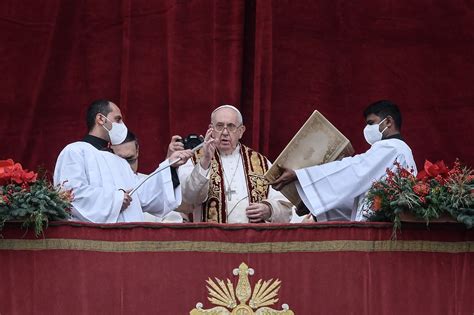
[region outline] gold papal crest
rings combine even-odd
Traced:
[[[208,300],[213,304],[218,306],[208,309],[203,309],[203,303],[197,303],[196,308],[190,311],[190,315],[210,314],[215,315],[271,315],[275,314],[294,315],[294,312],[290,310],[287,304],[282,304],[282,310],[275,310],[269,307],[279,301],[277,297],[281,282],[277,278],[274,282],[273,279],[266,281],[259,280],[252,291],[248,277],[248,275],[254,275],[254,270],[242,262],[239,267],[233,270],[234,275],[239,276],[237,285],[235,289],[232,282],[227,278],[227,283],[219,279],[211,280],[210,278],[206,281],[208,285],[207,288],[209,293]],[[237,304],[236,297],[240,303],[241,304]],[[249,299],[251,300],[246,304]]]

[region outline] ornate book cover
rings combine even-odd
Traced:
[[[353,148],[348,139],[319,112],[316,109],[292,139],[274,162],[271,168],[264,174],[265,178],[271,182],[275,180],[281,173],[277,165],[287,168],[296,169],[322,164],[341,159],[347,156],[351,156],[354,152]],[[281,191],[290,202],[297,206],[301,201],[294,182],[285,186]]]

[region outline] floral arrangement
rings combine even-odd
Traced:
[[[54,186],[44,177],[38,180],[38,173],[26,170],[22,168],[21,164],[15,162],[11,159],[6,160],[0,160],[0,232],[6,221],[22,221],[24,227],[34,227],[36,236],[40,235],[50,220],[63,220],[69,218],[70,214],[71,203],[73,196],[71,191],[63,190],[61,186]]]
[[[440,216],[449,215],[457,221],[465,224],[468,229],[474,225],[474,171],[462,165],[457,159],[452,168],[448,168],[442,160],[435,163],[425,161],[424,168],[415,177],[413,169],[408,170],[396,162],[394,171],[387,169],[386,175],[382,180],[375,182],[367,193],[366,202],[368,209],[366,216],[370,221],[394,221],[394,232],[401,227],[400,215],[407,212],[412,214],[417,218],[423,220],[428,224],[433,220],[440,218]]]

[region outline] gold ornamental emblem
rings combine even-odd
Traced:
[[[203,314],[212,315],[271,315],[277,314],[288,315],[294,315],[294,312],[290,310],[287,304],[282,304],[282,310],[276,310],[268,307],[278,302],[277,294],[280,287],[281,281],[277,279],[274,282],[273,279],[266,281],[259,280],[252,291],[248,276],[254,274],[254,270],[242,262],[239,267],[233,270],[233,274],[239,277],[237,285],[235,289],[233,284],[228,278],[226,283],[222,280],[215,278],[215,281],[209,278],[206,282],[209,295],[208,299],[212,304],[217,306],[210,309],[203,309],[203,303],[197,303],[196,308],[190,311],[190,315],[199,315]]]

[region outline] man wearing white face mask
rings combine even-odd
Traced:
[[[143,222],[143,211],[164,215],[178,206],[181,202],[181,189],[176,174],[174,182],[171,173],[177,171],[167,168],[149,179],[131,196],[130,191],[139,184],[139,179],[132,170],[126,160],[114,154],[109,148],[109,141],[113,146],[122,143],[127,135],[127,128],[123,122],[121,112],[117,105],[107,100],[97,100],[89,106],[86,117],[88,134],[80,141],[69,144],[61,151],[56,164],[54,174],[54,185],[62,184],[67,189],[72,189],[74,197],[72,204],[72,214],[74,220],[98,223],[133,222]],[[159,166],[169,165],[169,160],[181,159],[172,167],[177,167],[185,163],[193,154],[190,150],[177,152]]]
[[[279,178],[272,183],[274,188],[279,190],[285,185],[295,180],[298,192],[304,204],[318,221],[339,220],[351,220],[359,221],[364,220],[364,197],[374,181],[379,180],[385,176],[387,168],[394,169],[394,162],[400,163],[403,167],[414,170],[416,175],[416,168],[411,149],[404,141],[400,133],[402,121],[401,114],[396,104],[386,100],[381,100],[370,105],[364,110],[364,115],[367,125],[364,129],[363,133],[366,140],[372,147],[364,153],[325,164],[296,170],[285,169]]]

